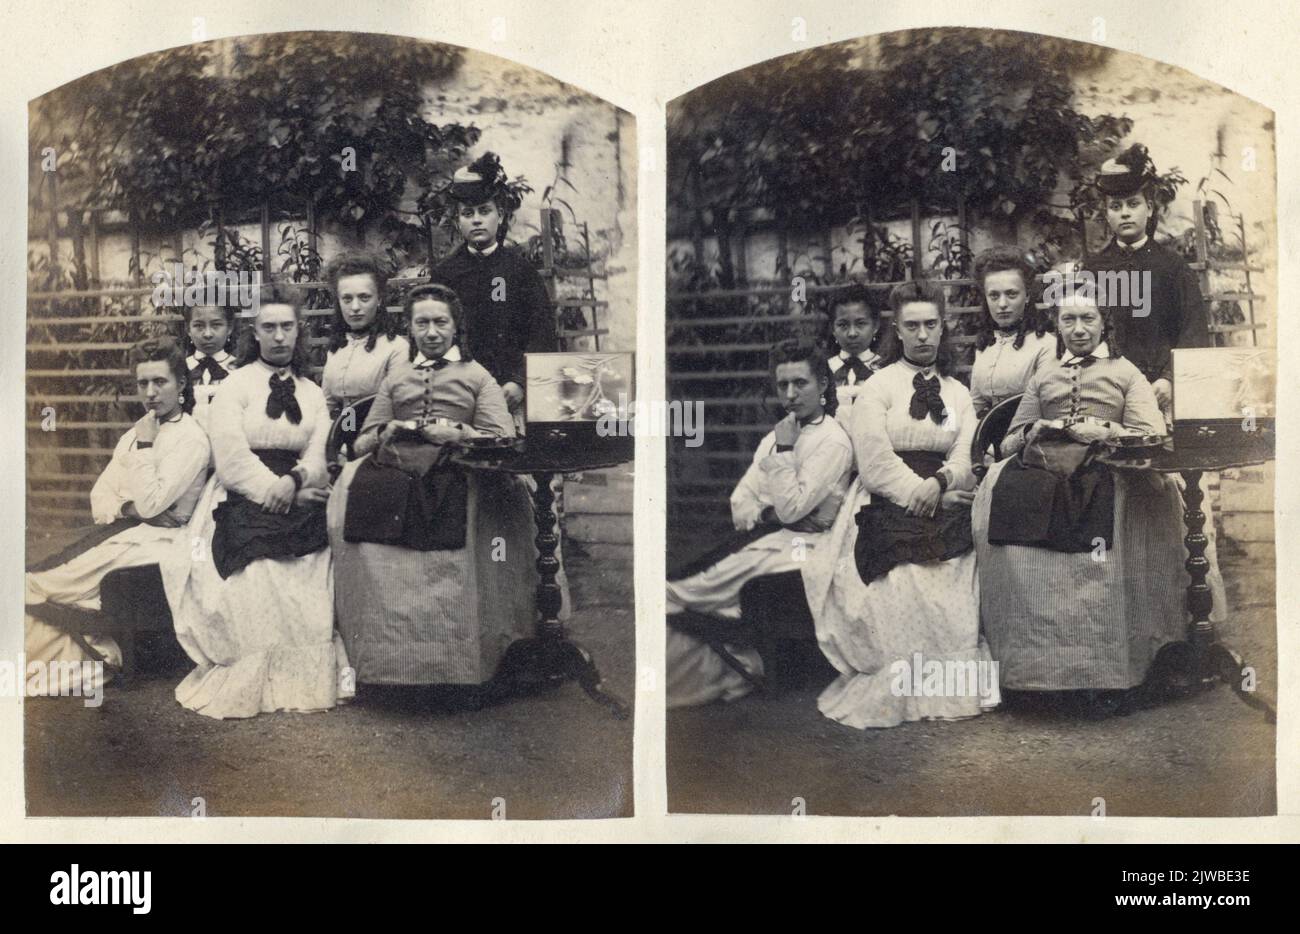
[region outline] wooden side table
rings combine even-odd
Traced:
[[[509,646],[492,679],[484,685],[484,700],[492,701],[554,688],[570,680],[576,680],[588,696],[607,707],[618,720],[629,717],[629,705],[604,688],[602,677],[590,652],[569,637],[558,617],[562,602],[561,589],[555,578],[560,566],[556,553],[558,542],[552,485],[554,475],[616,466],[631,460],[630,451],[606,453],[579,450],[551,452],[545,456],[521,448],[487,451],[463,446],[450,459],[464,468],[530,475],[537,484],[532,494],[536,531],[538,583],[535,596],[537,616],[533,637],[518,640]]]
[[[1205,553],[1208,544],[1202,507],[1204,495],[1199,485],[1204,473],[1258,465],[1274,459],[1275,433],[1273,419],[1261,419],[1247,431],[1240,420],[1210,420],[1176,424],[1172,447],[1163,449],[1148,457],[1126,458],[1122,452],[1101,459],[1115,469],[1146,470],[1180,474],[1184,482],[1184,519],[1188,557],[1183,564],[1189,576],[1187,607],[1191,617],[1186,642],[1167,646],[1163,652],[1173,674],[1167,686],[1177,693],[1209,688],[1221,680],[1229,685],[1243,702],[1264,712],[1268,722],[1276,723],[1276,708],[1265,698],[1243,688],[1247,664],[1241,655],[1221,640],[1211,619],[1212,593],[1206,579],[1210,565]]]

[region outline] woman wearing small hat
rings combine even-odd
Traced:
[[[1159,210],[1156,195],[1157,170],[1144,144],[1136,143],[1100,167],[1095,183],[1105,198],[1106,219],[1113,237],[1103,250],[1087,259],[1086,268],[1095,275],[1110,272],[1149,273],[1145,308],[1135,313],[1134,302],[1121,303],[1106,295],[1111,325],[1125,355],[1151,384],[1161,410],[1171,420],[1173,387],[1172,354],[1173,347],[1212,347],[1208,315],[1196,275],[1178,253],[1154,240]],[[1221,622],[1226,611],[1223,582],[1218,568],[1216,539],[1210,496],[1205,496],[1207,556],[1212,566],[1207,578],[1215,597],[1210,619]],[[1202,475],[1201,489],[1208,494],[1209,478]]]
[[[510,220],[522,201],[507,185],[507,176],[498,156],[490,152],[455,173],[448,193],[456,205],[456,223],[464,242],[431,272],[431,281],[452,287],[464,306],[473,344],[469,351],[501,385],[511,411],[517,411],[523,398],[525,351],[556,351],[554,316],[551,301],[540,276],[519,248],[505,242]]]
[[[1123,303],[1107,296],[1114,327],[1128,357],[1151,383],[1162,410],[1168,412],[1172,397],[1172,348],[1212,346],[1207,315],[1195,273],[1175,251],[1153,240],[1159,212],[1155,195],[1156,169],[1143,144],[1137,144],[1102,165],[1095,182],[1105,200],[1105,217],[1113,239],[1085,264],[1093,273],[1122,272],[1149,273],[1145,308],[1135,308],[1131,292]]]

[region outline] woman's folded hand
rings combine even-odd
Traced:
[[[270,489],[262,505],[264,511],[280,514],[288,513],[294,501],[296,486],[292,477],[288,475],[284,475],[275,482]]]
[[[939,481],[933,478],[925,479],[913,492],[906,507],[907,514],[913,516],[932,517],[940,501],[941,489]]]
[[[1071,424],[1066,430],[1071,438],[1083,444],[1090,444],[1094,442],[1108,440],[1113,434],[1113,427],[1098,422],[1086,421]]]
[[[942,494],[941,501],[943,508],[952,507],[969,506],[973,501],[975,495],[973,491],[953,490],[947,490]]]
[[[433,444],[445,444],[461,440],[463,433],[460,428],[443,424],[432,423],[424,425],[421,429],[421,434],[426,441]]]
[[[329,491],[327,488],[317,487],[303,487],[296,492],[295,501],[298,505],[304,505],[324,503],[328,499]]]

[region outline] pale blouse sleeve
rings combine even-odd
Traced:
[[[92,515],[95,524],[107,524],[121,517],[121,508],[127,500],[118,492],[124,466],[124,457],[134,439],[134,428],[127,431],[119,440],[109,463],[101,473],[93,486],[90,494]]]
[[[400,335],[388,341],[389,348],[379,376],[378,382],[382,383],[389,373],[396,371],[400,364],[407,361],[410,355],[410,347],[408,341]]]
[[[332,418],[321,396],[315,408],[311,430],[306,447],[302,450],[299,461],[305,472],[303,485],[309,487],[324,487],[328,485],[328,476],[325,452],[328,436],[332,426]],[[304,387],[300,385],[298,392],[305,394]],[[309,413],[304,412],[304,418],[309,417]]]
[[[379,430],[394,418],[393,397],[393,377],[386,377],[381,382],[353,448],[355,456],[361,456],[378,447]]]
[[[218,478],[225,488],[236,492],[259,504],[264,503],[267,494],[278,478],[251,450],[243,425],[244,410],[251,404],[264,404],[264,399],[250,396],[247,388],[241,384],[237,388],[227,384],[213,401],[210,419],[210,431]]]
[[[1056,358],[1056,340],[1050,331],[1043,335],[1032,366],[1029,372],[1029,376],[1044,368]]]
[[[341,408],[343,399],[336,391],[339,380],[337,362],[340,358],[340,350],[334,350],[329,352],[322,374],[321,388],[324,394],[327,410],[331,413],[335,413]]]
[[[989,406],[990,402],[980,387],[984,384],[986,378],[981,366],[981,362],[988,352],[988,348],[976,350],[975,357],[970,376],[970,393],[973,406],[976,411],[981,411]]]
[[[503,391],[490,374],[485,371],[477,391],[472,427],[478,431],[501,438],[512,438],[515,434],[513,419],[509,412],[508,407]]]
[[[866,388],[854,406],[851,434],[858,466],[860,482],[869,493],[882,496],[899,505],[905,505],[915,490],[923,481],[895,452],[887,429],[888,406],[884,381],[878,377],[868,381]]]
[[[947,451],[944,466],[948,470],[951,477],[951,489],[968,490],[975,488],[976,480],[972,470],[971,447],[977,425],[977,420],[970,396],[963,387],[959,387],[960,391],[955,394],[955,435],[953,443]],[[946,421],[945,425],[952,425],[952,421]]]
[[[775,448],[775,433],[770,433],[761,440],[751,463],[733,491],[730,500],[731,512],[734,526],[739,530],[746,531],[752,528],[760,519],[764,504],[761,497],[762,483],[762,471],[759,463]]]
[[[1165,435],[1167,431],[1165,420],[1151,385],[1137,368],[1133,368],[1125,392],[1122,419],[1123,426],[1127,429],[1147,434],[1158,435]]]
[[[770,453],[758,463],[767,500],[771,502],[778,519],[782,524],[789,525],[802,519],[814,510],[825,498],[833,492],[838,481],[849,469],[852,462],[852,451],[839,435],[837,425],[836,432],[824,432],[810,449],[797,456],[795,451]]]
[[[155,443],[152,448],[129,450],[124,455],[125,476],[128,495],[141,519],[149,519],[161,514],[174,505],[207,469],[210,451],[208,439],[199,432],[182,432],[173,426],[176,435],[164,447]]]

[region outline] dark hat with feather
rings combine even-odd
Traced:
[[[1095,179],[1096,185],[1103,195],[1110,197],[1126,197],[1140,192],[1157,181],[1156,169],[1145,146],[1139,143],[1135,143],[1122,153],[1102,164]]]
[[[495,200],[504,195],[509,200],[508,178],[498,156],[491,152],[487,152],[469,165],[456,170],[448,190],[449,197],[458,202],[475,205]]]

